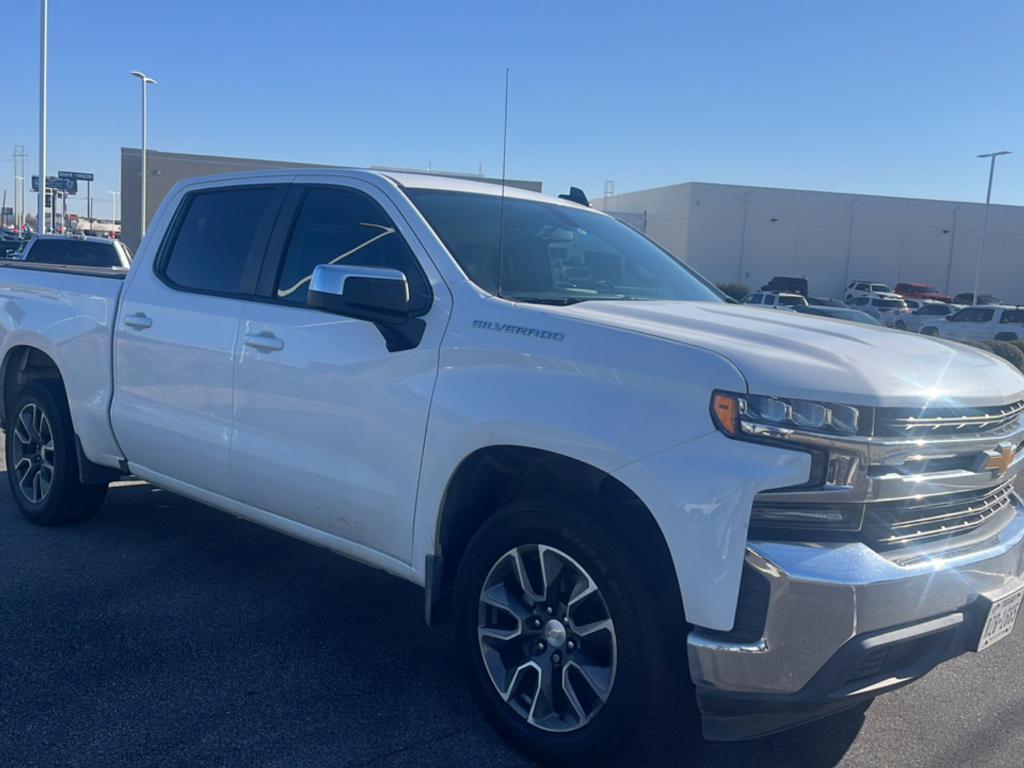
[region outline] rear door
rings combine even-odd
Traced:
[[[239,317],[254,291],[268,238],[287,186],[254,180],[245,184],[197,189],[185,194],[163,236],[152,232],[160,241],[130,274],[114,337],[115,395],[110,413],[115,433],[134,472],[149,479],[181,483],[221,495],[229,495],[229,445],[233,414],[233,378]]]
[[[251,506],[356,545],[351,550],[358,558],[375,560],[368,550],[404,563],[409,563],[415,498],[430,399],[437,372],[438,351],[450,308],[447,289],[394,203],[374,186],[362,181],[325,177],[292,187],[272,237],[257,297],[242,314],[236,355],[234,438],[231,452],[233,496]],[[389,352],[379,329],[372,323],[306,307],[308,283],[315,265],[327,263],[355,266],[390,267],[406,273],[413,303],[427,325],[421,341],[413,349]]]

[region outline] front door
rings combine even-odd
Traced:
[[[411,534],[422,447],[449,301],[446,289],[392,202],[369,184],[325,178],[323,185],[314,183],[294,187],[283,209],[260,280],[260,298],[247,306],[240,320],[235,386],[235,409],[231,464],[234,496],[245,503],[408,564],[411,557]],[[316,265],[325,263],[393,267],[407,274],[413,303],[426,310],[426,331],[418,347],[390,353],[377,326],[305,306],[309,280]]]

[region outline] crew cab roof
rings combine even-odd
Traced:
[[[178,183],[187,186],[211,184],[235,181],[242,182],[256,178],[281,177],[283,181],[336,176],[340,179],[356,177],[369,182],[382,180],[400,188],[411,189],[429,189],[497,196],[502,196],[502,188],[500,184],[429,173],[378,171],[359,168],[311,168],[277,169],[264,171],[236,172],[189,178]],[[580,208],[579,204],[566,200],[507,185],[504,188],[504,197],[528,200]]]

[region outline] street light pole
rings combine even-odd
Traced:
[[[133,71],[129,73],[140,80],[142,92],[142,129],[141,152],[141,195],[140,238],[145,235],[146,225],[147,172],[147,114],[148,110],[147,95],[147,85],[155,85],[157,81],[139,71]]]
[[[48,48],[48,0],[41,0],[41,38],[40,61],[40,111],[39,118],[40,122],[39,159],[39,188],[37,202],[37,222],[36,229],[37,233],[42,234],[46,232],[45,208],[46,186],[47,132],[47,70]]]
[[[986,241],[990,210],[990,203],[996,158],[1002,155],[1010,154],[1012,152],[1004,150],[991,153],[977,155],[978,158],[990,158],[990,168],[986,198],[984,220],[981,239],[981,246],[977,262],[972,297],[972,305],[978,305],[978,292],[981,268]]]

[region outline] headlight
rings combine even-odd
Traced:
[[[826,435],[853,435],[859,433],[859,409],[845,405],[804,400],[754,395],[743,395],[724,392],[715,392],[712,399],[711,410],[713,419],[720,430],[731,437],[741,437],[745,436],[766,438],[783,437],[794,431],[816,433]]]

